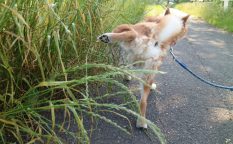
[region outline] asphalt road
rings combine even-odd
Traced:
[[[161,129],[165,136],[168,144],[226,144],[224,143],[233,144],[233,92],[212,87],[201,82],[192,76],[175,63],[172,59],[170,55],[168,55],[160,70],[167,72],[167,74],[158,76],[156,80],[159,93],[155,92],[152,92],[149,99],[147,118],[156,124]],[[193,70],[205,78],[218,83],[226,85],[233,85],[233,34],[222,31],[211,26],[200,20],[192,20],[190,23],[189,31],[186,38],[177,44],[174,48],[175,54]],[[131,136],[127,135],[121,131],[108,124],[98,121],[95,130],[92,135],[91,140],[92,144],[153,144],[158,143],[157,138],[149,133],[149,131],[145,132],[134,128]],[[135,119],[131,119],[132,126],[135,126]],[[117,118],[115,120],[121,123],[121,119]]]

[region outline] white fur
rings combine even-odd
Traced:
[[[144,48],[138,48],[138,46],[140,46],[144,47],[143,45],[143,41],[144,41],[143,37],[139,37],[138,39],[138,36],[135,40],[129,43],[130,42],[121,42],[120,45],[128,52],[134,54],[132,55],[137,55],[142,54]]]
[[[152,90],[156,90],[157,86],[155,83],[152,83],[151,88]]]
[[[147,129],[148,125],[147,127],[147,124],[144,119],[146,118],[140,117],[137,118],[136,127],[138,128],[142,128]]]
[[[147,58],[155,58],[153,59],[159,58],[159,57],[161,54],[161,50],[159,46],[155,46],[156,41],[155,43],[155,41],[151,41],[148,43],[147,50],[145,52],[144,57]]]
[[[182,27],[182,22],[180,18],[170,15],[171,16],[166,17],[169,19],[169,23],[166,24],[166,25],[161,32],[159,36],[159,40],[162,42],[166,41],[169,38],[173,35],[181,31]]]
[[[128,59],[131,63],[133,60],[133,59],[137,57],[137,59],[139,58],[141,60],[147,60],[151,58],[155,59],[154,60],[159,58],[159,56],[163,55],[161,50],[159,46],[155,46],[156,41],[153,39],[149,39],[149,42],[144,43],[146,42],[143,41],[148,41],[148,38],[140,37],[139,37],[130,43],[128,43],[122,42],[121,45],[128,53],[129,54],[128,57],[130,59]],[[140,48],[137,47],[140,46]]]
[[[111,37],[112,35],[112,33],[104,33],[104,35],[107,35],[110,42],[111,44],[113,42]]]

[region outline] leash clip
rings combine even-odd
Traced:
[[[176,61],[176,58],[174,54],[173,53],[173,48],[174,47],[170,46],[170,51],[169,49],[171,56],[172,54],[173,61]]]

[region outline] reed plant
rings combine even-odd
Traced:
[[[119,110],[137,117],[138,115],[136,98],[128,88],[119,81],[115,79],[117,76],[130,75],[131,71],[124,67],[117,67],[119,55],[119,48],[107,46],[96,42],[96,37],[103,32],[109,31],[118,24],[123,23],[133,23],[139,20],[142,16],[145,5],[151,1],[149,0],[57,0],[0,0],[0,143],[65,143],[59,133],[69,135],[79,143],[90,143],[89,137],[90,133],[85,125],[85,121],[84,116],[88,116],[92,122],[99,119],[111,124],[125,132],[127,135],[131,133],[113,120],[101,115],[100,110],[107,110],[115,113],[123,118],[128,119],[124,114],[115,111]],[[100,101],[112,97],[127,97],[127,101],[122,101],[122,104],[107,103]],[[148,121],[150,127],[158,137],[161,143],[165,143],[164,137],[157,126]],[[77,130],[73,133],[69,128],[71,118],[74,119]],[[98,94],[98,88],[101,84],[109,86],[103,91]],[[59,122],[57,114],[61,111],[64,113],[63,121]],[[137,109],[130,109],[129,105],[134,105]],[[114,87],[117,91],[112,91],[110,87]],[[44,115],[45,111],[49,116]]]

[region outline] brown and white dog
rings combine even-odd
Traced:
[[[144,61],[144,63],[142,66],[143,69],[158,70],[161,64],[164,57],[165,57],[170,46],[176,44],[176,42],[184,36],[187,31],[187,20],[189,17],[189,15],[182,17],[176,16],[171,14],[169,9],[167,9],[164,16],[155,18],[150,18],[142,22],[133,25],[127,24],[123,24],[118,26],[110,33],[105,33],[99,36],[97,39],[105,43],[110,43],[117,42],[129,53],[127,58],[129,62]],[[153,83],[155,74],[144,74],[141,78],[147,82],[147,85],[141,83],[140,113],[142,117],[138,117],[136,126],[140,128],[147,128],[147,124],[145,120],[148,96],[151,88],[157,86]]]

